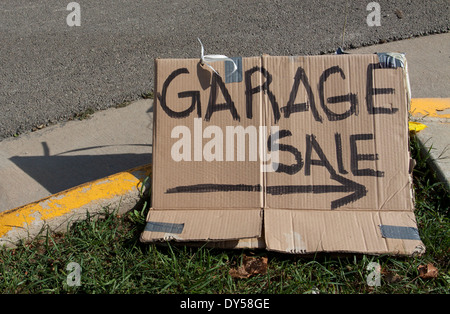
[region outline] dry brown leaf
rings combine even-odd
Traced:
[[[230,269],[229,273],[231,277],[236,278],[248,278],[251,276],[258,274],[266,274],[268,265],[267,263],[268,261],[267,257],[249,257],[244,255],[242,265],[237,268]]]
[[[418,266],[419,276],[420,278],[425,279],[436,278],[438,275],[438,270],[433,264],[429,263],[426,265],[420,265]]]
[[[403,277],[395,273],[391,272],[387,274],[386,273],[385,278],[386,282],[391,283],[396,283],[401,281]]]
[[[240,267],[236,269],[234,268],[229,270],[229,275],[234,278],[240,278],[238,279],[247,278],[251,275],[250,274],[246,272],[243,266],[241,265]]]
[[[382,268],[381,273],[387,283],[395,283],[399,282],[404,278],[400,275],[398,275],[398,274],[388,270]]]

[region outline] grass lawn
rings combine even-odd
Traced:
[[[30,243],[23,243],[13,249],[0,248],[0,293],[43,293],[123,293],[193,293],[217,294],[240,293],[250,294],[259,293],[283,294],[314,293],[326,294],[335,293],[347,294],[374,293],[425,293],[448,294],[450,290],[450,244],[449,193],[435,179],[426,162],[428,157],[420,155],[418,142],[412,136],[411,141],[412,153],[417,162],[414,172],[414,183],[416,203],[416,214],[420,235],[427,248],[425,255],[412,257],[402,257],[362,255],[334,256],[323,254],[311,257],[303,257],[269,252],[262,250],[228,250],[167,245],[159,246],[140,243],[139,236],[145,224],[144,218],[148,207],[144,198],[142,208],[119,217],[114,210],[105,209],[105,213],[97,217],[87,216],[85,220],[75,223],[65,234],[52,234],[44,232]],[[244,278],[231,275],[248,257],[267,259],[267,270]],[[373,261],[381,266],[379,285],[368,284],[368,279],[375,271],[367,267]],[[73,285],[77,269],[67,267],[72,261],[79,264],[80,285]],[[426,276],[419,271],[420,266],[428,266],[428,272]],[[435,268],[437,272],[429,272]]]

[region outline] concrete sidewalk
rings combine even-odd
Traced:
[[[433,98],[429,99],[425,98],[423,99],[413,99],[412,103],[411,120],[423,124],[427,127],[419,132],[417,136],[422,146],[423,151],[429,151],[430,155],[430,165],[436,173],[439,180],[445,183],[450,192],[450,98]]]
[[[114,184],[121,174],[135,191],[138,184],[149,171],[145,166],[151,163],[152,151],[152,100],[140,100],[123,108],[101,111],[82,121],[72,121],[49,127],[0,142],[0,239],[10,232],[12,227],[1,230],[2,225],[24,227],[29,221],[17,219],[21,216],[31,215],[40,216],[35,219],[43,219],[38,212],[40,207],[47,209],[54,200],[64,198],[66,191],[71,191],[71,198],[79,198],[83,196],[73,194],[77,188],[87,190],[91,189],[108,179],[109,184]],[[412,94],[412,98],[443,98],[444,108],[437,109],[437,117],[423,117],[423,111],[414,117],[429,126],[419,133],[419,138],[428,147],[433,145],[432,153],[436,166],[443,180],[448,182],[449,172],[450,149],[447,149],[450,141],[450,129],[446,110],[450,111],[449,100],[450,62],[450,33],[448,33],[355,49],[347,53],[406,52],[408,63]],[[422,109],[424,102],[420,100],[412,103]],[[131,171],[126,171],[139,166],[145,167]],[[32,205],[39,209],[31,210]],[[58,216],[55,212],[50,218]],[[67,210],[60,212],[67,214]],[[13,216],[17,218],[9,220]]]
[[[0,143],[0,212],[22,206],[84,183],[100,179],[119,172],[151,163],[152,153],[152,99],[136,101],[127,107],[97,112],[91,117],[80,121],[76,120],[52,126],[15,138],[6,139]]]

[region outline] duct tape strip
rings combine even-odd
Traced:
[[[418,229],[413,227],[398,226],[390,225],[381,225],[379,226],[381,231],[382,237],[387,238],[399,239],[414,240],[420,240]]]
[[[396,68],[398,67],[405,68],[406,61],[405,54],[401,53],[377,53],[381,67],[384,68]]]
[[[160,222],[148,221],[146,225],[144,231],[159,232],[169,233],[176,234],[181,234],[184,228],[184,223],[182,224],[170,223]]]
[[[408,104],[408,110],[410,110],[411,94],[411,89],[409,77],[408,68],[406,57],[405,53],[388,52],[384,53],[377,53],[379,59],[379,63],[382,68],[396,68],[401,67],[404,71],[404,76],[405,86],[407,94]]]
[[[236,83],[242,82],[243,77],[242,72],[242,57],[234,57],[230,58],[233,61],[225,61],[225,83],[231,83],[238,82]]]

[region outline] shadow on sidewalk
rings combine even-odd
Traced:
[[[123,171],[148,164],[152,162],[152,153],[134,154],[115,154],[93,155],[66,155],[64,154],[86,151],[97,148],[108,147],[102,146],[91,147],[73,150],[54,155],[50,155],[50,151],[46,142],[43,142],[44,156],[15,156],[10,158],[10,160],[49,191],[53,194],[63,191],[67,189]],[[134,144],[130,145],[108,145],[111,146],[146,146],[151,147],[151,144]]]

